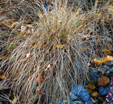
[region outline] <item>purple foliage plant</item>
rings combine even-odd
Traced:
[[[107,104],[113,104],[113,76],[111,79],[110,86],[110,90],[107,96],[106,97]]]

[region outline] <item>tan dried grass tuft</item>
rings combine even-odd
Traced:
[[[75,12],[71,12],[73,8],[67,9],[65,5],[60,6],[56,4],[53,10],[53,14],[45,11],[43,15],[40,10],[38,11],[39,21],[35,22],[34,29],[31,35],[27,37],[25,41],[21,42],[20,45],[15,48],[12,53],[9,61],[9,65],[5,75],[8,79],[6,81],[3,86],[7,86],[10,85],[15,95],[17,96],[19,104],[33,104],[38,98],[38,104],[51,104],[49,103],[55,104],[62,99],[69,100],[69,92],[74,85],[78,83],[84,85],[89,81],[89,68],[87,63],[90,62],[91,58],[95,55],[97,50],[96,46],[102,45],[101,49],[106,47],[106,42],[110,42],[105,37],[111,36],[111,32],[103,31],[107,28],[103,24],[102,18],[106,17],[105,21],[108,22],[112,20],[110,11],[105,15],[103,17],[99,15],[103,15],[100,11],[98,15],[96,10],[89,11],[86,13],[80,9],[76,9]],[[38,80],[42,74],[42,73],[46,73],[45,77],[43,77],[43,81]],[[100,27],[103,26],[102,31],[98,31],[98,27]],[[49,64],[52,64],[49,69],[48,66]],[[43,95],[45,97],[42,99]]]

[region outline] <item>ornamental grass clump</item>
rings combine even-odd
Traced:
[[[37,17],[38,9],[40,9],[40,6],[38,4],[39,1],[35,2],[28,0],[3,0],[1,1],[0,2],[0,67],[4,62],[2,61],[5,61],[10,55],[14,48],[18,46],[20,43],[21,42],[25,40],[26,38],[26,34],[30,36],[30,32],[31,30],[30,28],[28,32],[27,30],[29,29],[26,29],[26,33],[25,34],[25,28],[27,28],[29,27],[25,27],[25,24],[31,24],[33,23],[31,22],[38,21],[38,15]],[[24,29],[22,29],[23,26],[24,28]]]
[[[97,21],[101,26],[100,18],[101,13],[96,15],[91,10],[87,13],[83,12],[80,8],[73,11],[73,8],[69,9],[64,5],[58,5],[55,1],[55,5],[53,7],[52,13],[44,9],[44,14],[39,9],[38,14],[39,20],[34,23],[32,33],[26,37],[25,41],[20,42],[20,43],[13,51],[8,61],[8,67],[5,73],[5,75],[7,78],[3,85],[4,86],[10,86],[13,92],[17,99],[17,103],[22,104],[32,104],[36,102],[39,104],[55,104],[59,101],[63,99],[69,100],[69,93],[74,84],[79,84],[85,85],[89,80],[89,69],[88,64],[93,56],[97,54],[96,53],[95,47],[100,44],[104,45],[100,48],[105,48],[107,41],[104,36],[108,37],[111,33],[106,33],[102,34],[98,34],[97,26],[98,28]],[[111,17],[107,17],[105,21],[110,21]],[[98,44],[94,43],[97,42]]]

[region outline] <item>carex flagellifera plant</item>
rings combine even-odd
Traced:
[[[67,8],[66,5],[60,4],[55,0],[52,11],[46,11],[42,5],[43,13],[39,8],[37,13],[39,20],[34,22],[32,32],[26,37],[25,41],[20,42],[20,43],[13,51],[8,61],[8,67],[5,73],[5,75],[7,78],[3,85],[4,86],[10,86],[13,92],[17,99],[17,103],[22,104],[32,104],[37,101],[38,104],[55,104],[62,99],[69,100],[69,92],[74,85],[78,83],[84,85],[88,82],[89,78],[89,69],[88,64],[93,55],[97,55],[96,51],[100,49],[95,48],[102,43],[101,49],[106,46],[106,42],[111,40],[106,40],[105,36],[111,36],[111,32],[105,32],[106,27],[103,24],[104,20],[109,23],[111,20],[111,11],[108,10],[108,15],[103,15],[101,11],[94,10],[88,11],[84,11],[80,8]],[[102,28],[102,32],[98,31],[98,27]],[[103,17],[107,18],[102,21]],[[100,34],[103,32],[105,34]]]

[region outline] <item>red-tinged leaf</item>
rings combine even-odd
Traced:
[[[98,83],[100,86],[104,86],[108,84],[110,81],[108,77],[104,76],[103,76],[99,78],[98,79]]]
[[[43,82],[45,80],[46,74],[47,73],[43,73],[38,77],[40,78],[37,78],[36,82]]]

